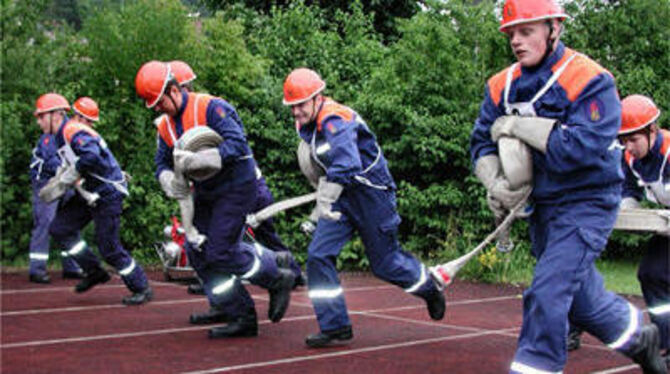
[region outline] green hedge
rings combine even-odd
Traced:
[[[16,0],[2,2],[3,40],[1,111],[2,119],[1,176],[2,208],[0,223],[3,262],[26,256],[32,222],[28,173],[29,153],[40,132],[31,114],[36,97],[51,90],[64,94],[71,101],[84,94],[97,99],[102,111],[98,128],[123,166],[133,177],[122,220],[122,242],[144,261],[157,261],[150,247],[159,239],[170,215],[177,212],[177,205],[164,197],[154,178],[155,129],[152,120],[156,114],[146,109],[133,90],[136,71],[145,61],[181,59],[190,62],[197,74],[196,89],[224,97],[238,108],[257,159],[277,200],[307,192],[311,189],[298,170],[295,154],[297,139],[289,110],[281,105],[283,79],[294,67],[307,66],[319,71],[328,83],[327,94],[359,111],[378,136],[399,187],[398,204],[403,221],[400,236],[406,249],[432,262],[455,257],[477,244],[492,228],[493,217],[486,208],[483,189],[471,174],[468,149],[469,134],[481,103],[486,78],[513,62],[506,37],[498,31],[497,10],[489,1],[473,7],[468,0],[438,3],[408,19],[396,19],[393,42],[375,31],[372,14],[365,14],[360,3],[353,3],[348,12],[308,6],[300,1],[262,13],[234,5],[205,18],[189,18],[189,10],[177,0],[126,1],[122,6],[85,7],[81,29],[76,31],[50,17],[47,0],[25,2]],[[670,107],[669,0],[632,0],[617,2],[582,0],[567,4],[572,19],[566,22],[565,44],[591,56],[615,74],[622,96],[639,92],[653,96],[665,114]],[[521,249],[505,257],[488,250],[468,271],[487,280],[511,280],[515,269],[528,269],[530,260],[524,222],[516,224],[514,233]],[[280,234],[302,260],[309,241],[297,228],[309,209],[305,208],[281,214],[276,221]],[[339,262],[342,267],[366,266],[359,239],[347,246]],[[620,256],[635,250],[642,238],[616,234],[608,252]]]

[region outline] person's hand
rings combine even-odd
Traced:
[[[341,212],[336,212],[332,211],[332,204],[336,202],[343,190],[343,186],[336,183],[328,182],[325,177],[321,177],[318,184],[316,202],[316,208],[320,217],[330,220],[336,221],[341,218]]]
[[[176,177],[174,172],[170,170],[165,170],[160,173],[159,177],[159,181],[162,188],[168,197],[173,198],[179,200],[185,199],[190,193],[190,187],[187,181],[183,178],[180,180]]]

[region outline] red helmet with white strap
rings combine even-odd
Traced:
[[[189,83],[195,80],[197,76],[192,69],[188,64],[179,60],[175,60],[168,63],[173,74],[179,85],[184,85]]]
[[[629,95],[621,101],[622,109],[622,118],[621,127],[618,134],[620,135],[624,135],[636,132],[645,128],[656,121],[660,115],[661,112],[650,98],[642,95]]]
[[[289,106],[299,104],[309,100],[325,89],[326,84],[316,72],[310,69],[304,68],[299,68],[292,71],[287,77],[284,83],[283,89],[284,93],[283,104]]]
[[[73,105],[73,111],[78,114],[87,119],[95,122],[99,120],[99,109],[97,104],[92,98],[88,97],[81,97],[76,100]]]
[[[69,110],[70,106],[68,102],[62,95],[55,93],[47,93],[42,95],[37,99],[36,104],[36,109],[34,112],[34,116],[39,116],[40,114],[58,110]]]
[[[169,65],[159,61],[151,61],[144,64],[139,70],[135,79],[135,85],[137,94],[144,99],[147,108],[153,108],[162,97],[164,93],[169,81],[175,79]]]
[[[505,0],[502,12],[502,19],[500,25],[499,30],[504,32],[506,28],[518,24],[526,23],[557,18],[562,21],[568,17],[560,5],[554,0]]]

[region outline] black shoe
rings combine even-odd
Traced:
[[[125,305],[139,305],[147,303],[153,299],[153,293],[152,288],[148,287],[144,290],[139,292],[134,293],[131,295],[127,296],[122,299],[122,303]]]
[[[214,339],[218,338],[241,337],[252,337],[258,335],[258,331],[257,318],[255,310],[252,310],[247,314],[236,318],[226,325],[210,329],[208,333],[209,338]]]
[[[216,308],[212,307],[210,310],[204,313],[195,313],[191,314],[189,320],[190,324],[199,325],[230,322],[231,318],[227,314],[220,310]]]
[[[426,303],[429,314],[431,319],[435,320],[439,320],[443,319],[446,309],[446,300],[443,291],[436,289],[428,294],[425,298]]]
[[[50,282],[50,278],[48,274],[30,274],[29,279],[29,281],[33,283],[44,284],[49,284]]]
[[[290,299],[290,294],[294,284],[295,278],[294,274],[291,270],[280,268],[279,271],[279,278],[277,279],[269,290],[270,298],[268,313],[268,318],[273,322],[279,322],[283,317],[289,305]]]
[[[75,292],[82,293],[87,291],[96,285],[99,284],[105,283],[110,280],[109,274],[104,270],[102,268],[98,268],[85,276],[75,287]]]
[[[192,283],[194,284],[189,284],[187,288],[187,292],[188,294],[201,295],[205,295],[205,291],[203,285],[199,283]]]
[[[325,347],[330,345],[339,344],[349,341],[353,338],[353,332],[351,326],[346,326],[341,328],[333,330],[325,331],[315,334],[309,335],[305,340],[306,345],[312,348],[316,348]]]
[[[653,324],[649,324],[642,327],[636,344],[631,350],[629,357],[640,366],[645,374],[667,374],[667,367],[665,361],[660,354],[659,343],[660,339],[657,327]]]
[[[294,268],[291,266],[296,262],[291,252],[287,251],[276,252],[276,262],[278,267],[289,270],[294,271]],[[295,280],[292,288],[294,289],[300,286],[304,286],[307,284],[305,277],[299,269],[297,274],[294,273]]]
[[[85,274],[81,271],[77,272],[73,271],[63,271],[62,274],[62,278],[65,279],[83,279],[85,278]]]
[[[306,275],[301,272],[295,279],[293,289],[297,288],[298,287],[303,287],[307,285],[307,282]]]
[[[567,351],[573,351],[579,349],[581,345],[581,339],[582,331],[578,329],[571,329],[571,330],[568,335],[567,344]]]

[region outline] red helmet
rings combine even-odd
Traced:
[[[168,63],[173,74],[179,85],[187,84],[191,82],[196,79],[196,76],[192,69],[188,64],[184,62],[179,60],[175,60]]]
[[[99,109],[97,104],[94,100],[89,97],[81,97],[76,100],[73,105],[73,111],[78,114],[87,119],[95,122],[99,120]]]
[[[550,19],[557,18],[562,21],[569,17],[555,0],[505,0],[502,12],[502,18],[499,30],[504,32],[507,27],[518,24]]]
[[[284,92],[283,105],[295,105],[309,100],[325,89],[326,84],[316,72],[310,69],[304,68],[299,68],[292,71],[287,77],[283,87]]]
[[[70,106],[68,102],[62,95],[55,93],[46,93],[39,97],[36,102],[36,110],[34,111],[34,115],[37,116],[43,113],[49,112],[57,110],[69,110]]]
[[[660,111],[651,99],[642,95],[630,95],[623,99],[621,103],[622,107],[622,120],[621,127],[619,131],[619,135],[626,135],[643,129],[647,126],[655,122],[660,115]]]
[[[169,81],[175,78],[174,77],[168,64],[158,61],[151,61],[144,64],[139,70],[136,76],[135,81],[136,91],[138,95],[144,99],[147,108],[153,108],[162,97]]]

